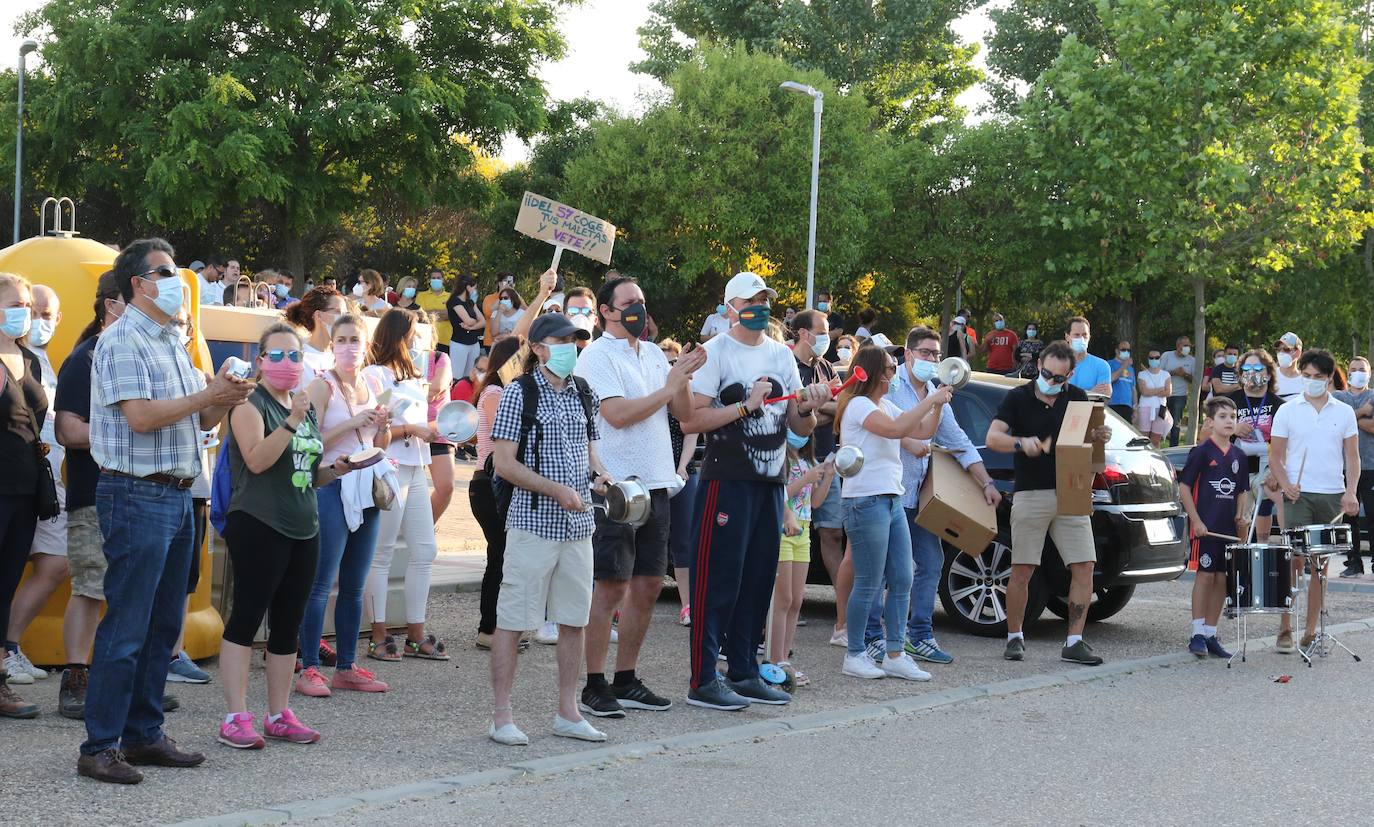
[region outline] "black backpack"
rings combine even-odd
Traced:
[[[534,375],[526,373],[519,376],[514,380],[520,387],[523,395],[520,432],[520,437],[515,454],[517,461],[524,462],[528,437],[534,434],[535,465],[530,469],[539,474],[539,444],[543,429],[536,417],[539,393]],[[513,484],[503,479],[495,472],[493,454],[489,454],[484,464],[484,471],[490,482],[496,503],[497,512],[504,523],[514,490]],[[574,383],[586,417],[588,443],[592,440],[594,425],[590,387],[582,377],[570,375],[569,379]],[[531,493],[531,510],[537,510],[540,495]]]

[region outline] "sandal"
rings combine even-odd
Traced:
[[[418,642],[407,639],[405,643],[404,656],[433,660],[446,661],[451,658],[446,652],[445,644],[437,639],[434,634],[428,634],[423,641]]]
[[[388,662],[397,662],[402,660],[402,656],[393,636],[388,636],[380,643],[369,641],[368,646],[368,657],[376,660]]]

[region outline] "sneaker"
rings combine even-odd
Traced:
[[[556,645],[559,637],[558,627],[556,623],[549,621],[544,623],[534,636],[534,641],[540,644],[549,645]]]
[[[271,721],[270,715],[264,717],[264,732],[266,737],[301,744],[311,744],[319,742],[322,738],[320,733],[302,724],[296,717],[289,708],[284,710],[276,722]]]
[[[880,670],[887,675],[893,677],[913,681],[923,682],[931,680],[931,674],[921,669],[909,655],[903,653],[896,657],[886,659]]]
[[[7,673],[9,685],[31,685],[35,682],[35,678],[23,665],[19,653],[7,653],[4,659],[3,671]]]
[[[1339,575],[1340,578],[1350,578],[1361,577],[1364,573],[1362,567],[1357,567],[1353,565],[1347,565],[1345,569]]]
[[[506,724],[498,729],[493,722],[489,729],[489,738],[496,743],[508,746],[529,746],[529,737],[513,723]]]
[[[641,679],[637,678],[628,684],[622,685],[612,685],[611,689],[620,706],[627,709],[632,709],[652,711],[665,711],[671,709],[672,705],[671,700],[657,695],[646,687]]]
[[[1232,653],[1224,649],[1219,642],[1218,638],[1214,635],[1206,639],[1206,650],[1212,657],[1217,658],[1228,659],[1232,658]]]
[[[332,690],[336,689],[375,693],[386,692],[388,688],[387,684],[376,679],[375,674],[364,668],[355,665],[352,669],[335,669],[330,686]]]
[[[678,621],[678,625],[685,627],[691,627],[691,613],[690,606],[684,606],[680,611]]]
[[[59,714],[70,719],[79,720],[84,717],[84,705],[88,680],[88,670],[84,668],[68,669],[63,672],[59,693]]]
[[[1191,636],[1188,646],[1188,651],[1199,659],[1204,659],[1207,655],[1207,646],[1205,637],[1201,634],[1195,634]]]
[[[584,719],[575,722],[569,721],[556,714],[554,721],[553,734],[556,736],[591,742],[604,742],[607,738],[606,734],[597,729]]]
[[[908,639],[904,645],[904,651],[913,658],[921,661],[939,664],[949,664],[953,662],[953,656],[940,649],[934,637],[913,643]]]
[[[728,681],[728,685],[735,693],[753,703],[759,703],[769,705],[784,705],[789,703],[792,699],[790,694],[778,688],[769,685],[758,676],[740,681]]]
[[[626,713],[604,678],[596,682],[589,681],[582,692],[579,708],[584,713],[603,718],[624,718]]]
[[[876,664],[881,664],[886,656],[886,641],[881,638],[876,638],[866,642],[865,649],[867,656]]]
[[[210,675],[198,667],[185,651],[181,651],[170,663],[167,678],[168,682],[177,682],[193,684],[205,684],[211,681]]]
[[[6,717],[20,719],[30,719],[38,716],[39,710],[36,704],[26,702],[10,689],[7,679],[0,673],[0,717]]]
[[[17,649],[14,655],[18,666],[34,679],[43,680],[48,679],[49,673],[33,664],[22,651],[22,649]],[[8,659],[7,662],[7,668],[12,680],[15,673],[14,669],[8,669]]]
[[[847,647],[847,630],[842,628],[836,628],[833,632],[829,642],[831,646],[843,647]]]
[[[262,749],[265,744],[263,737],[257,733],[253,726],[253,718],[252,713],[235,713],[229,721],[221,723],[217,740],[221,743],[236,749]]]
[[[798,627],[804,627],[808,625],[807,619],[803,617],[799,617],[797,620],[795,625]]]
[[[327,641],[321,638],[318,649],[318,659],[321,666],[332,668],[337,665],[337,652]]]
[[[1105,660],[1100,656],[1096,655],[1089,644],[1084,640],[1080,640],[1072,646],[1065,646],[1061,651],[1061,660],[1068,662],[1084,665],[1093,666],[1102,664]]]
[[[886,673],[877,665],[867,652],[856,655],[846,654],[844,659],[841,674],[853,677],[865,679],[879,679],[885,677]]]
[[[295,685],[295,691],[309,697],[330,697],[332,693],[327,680],[317,667],[312,666],[304,670],[297,679]]]
[[[1004,652],[1004,659],[1010,661],[1019,661],[1023,660],[1025,652],[1025,645],[1024,638],[1020,637],[1008,638]]]
[[[1296,650],[1293,637],[1291,630],[1283,630],[1278,633],[1274,647],[1275,651],[1282,654],[1293,654]]]
[[[486,651],[490,651],[492,646],[492,634],[479,631],[476,635],[474,641],[475,648]]]
[[[726,683],[723,677],[717,675],[715,680],[689,691],[687,701],[689,705],[712,709],[727,711],[735,711],[743,709],[750,705],[750,701],[737,693]]]

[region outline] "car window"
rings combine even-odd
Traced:
[[[960,426],[975,446],[984,446],[986,438],[994,413],[986,407],[976,395],[972,394],[955,393],[950,403]]]

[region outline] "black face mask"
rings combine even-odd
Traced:
[[[621,310],[620,322],[629,336],[635,339],[640,339],[647,325],[647,311],[644,303],[640,302],[631,305]]]

